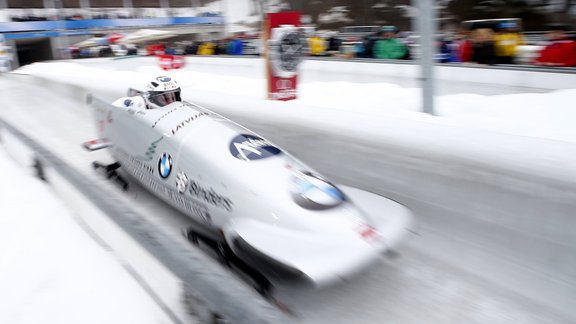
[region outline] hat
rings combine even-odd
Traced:
[[[394,26],[384,26],[381,28],[381,32],[395,32],[393,33],[397,32],[397,28]]]

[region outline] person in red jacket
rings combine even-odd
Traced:
[[[541,51],[538,58],[535,60],[534,64],[538,65],[549,66],[572,67],[576,66],[576,42],[570,39],[566,36],[567,26],[555,25],[557,26],[552,26],[548,29],[547,36],[550,41]]]
[[[471,32],[467,30],[462,30],[460,33],[460,39],[458,42],[458,57],[461,63],[462,62],[471,62],[472,60],[472,53],[473,49],[472,46],[472,42],[470,39],[470,34]]]

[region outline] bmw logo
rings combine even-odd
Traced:
[[[344,194],[336,187],[327,181],[306,171],[304,172],[298,172],[294,174],[292,190],[292,197],[297,204],[306,209],[317,210],[327,209],[341,204],[345,199]]]
[[[173,162],[172,158],[170,154],[164,153],[160,159],[158,163],[158,170],[161,177],[165,179],[166,178],[170,175],[172,168]]]

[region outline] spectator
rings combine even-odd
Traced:
[[[176,55],[176,51],[174,47],[166,47],[164,51],[164,54],[167,55]]]
[[[441,63],[446,63],[457,62],[457,59],[454,57],[452,49],[452,40],[446,37],[439,37],[436,42],[438,48],[438,52],[436,55],[436,60]]]
[[[471,31],[467,30],[462,30],[459,34],[459,40],[457,40],[457,61],[462,62],[472,62],[472,50]]]
[[[556,25],[554,26],[550,26],[546,35],[550,42],[542,49],[534,63],[537,65],[551,66],[572,67],[576,66],[576,41],[569,39],[566,35],[567,27],[562,25]]]
[[[213,55],[223,55],[228,53],[228,44],[229,40],[227,39],[222,39],[215,41],[215,45],[213,53]]]
[[[355,56],[359,58],[364,58],[365,56],[364,42],[362,41],[358,41],[353,44],[354,48]]]
[[[242,55],[243,53],[243,44],[242,40],[237,37],[239,36],[235,36],[235,37],[229,40],[227,46],[227,53],[230,55]]]
[[[198,49],[198,55],[214,55],[215,53],[216,44],[215,43],[210,41],[206,41],[201,44]]]
[[[487,64],[492,65],[496,63],[496,58],[494,42],[493,37],[493,33],[492,29],[488,28],[480,28],[473,31],[472,36],[472,56],[471,60],[476,63],[483,64]]]
[[[376,33],[365,36],[362,41],[362,50],[358,56],[358,57],[369,58],[373,58],[374,56],[374,46],[376,42],[379,38],[379,33]]]
[[[353,58],[357,56],[358,47],[357,46],[360,42],[361,41],[357,38],[353,37],[348,37],[343,41],[341,46],[340,47],[340,51],[341,57],[348,58]]]
[[[326,41],[318,35],[316,34],[309,38],[308,41],[311,56],[325,56],[326,54],[327,47],[326,45]]]
[[[375,58],[384,59],[402,59],[406,57],[408,51],[405,44],[396,37],[397,30],[395,26],[386,26],[381,29],[380,39],[376,40],[373,52]]]
[[[515,58],[518,51],[518,47],[526,42],[523,37],[519,32],[518,28],[514,22],[505,22],[498,26],[499,29],[496,35],[494,36],[495,48],[497,59],[497,63],[502,64],[514,64]]]
[[[449,38],[445,39],[446,49],[448,56],[448,62],[451,63],[456,63],[461,62],[459,54],[459,45],[458,41],[455,36],[450,36]]]
[[[199,45],[198,42],[194,41],[193,41],[185,47],[185,54],[190,55],[195,55],[197,54]]]
[[[342,40],[337,37],[334,35],[335,36],[331,36],[328,40],[328,48],[327,53],[330,55],[335,55],[339,53],[340,51],[340,47],[342,44]]]

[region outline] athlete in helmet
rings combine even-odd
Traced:
[[[177,101],[181,101],[180,88],[177,82],[170,77],[164,76],[158,76],[147,84],[145,92],[136,91],[139,95],[128,97],[124,97],[117,100],[112,105],[125,108],[146,109],[153,109],[163,107],[169,104]]]
[[[149,103],[158,107],[163,107],[167,105],[176,101],[181,101],[181,92],[180,88],[178,84],[175,80],[170,77],[164,76],[159,76],[147,84],[146,88],[147,90],[147,99]],[[154,108],[153,106],[148,108]]]

